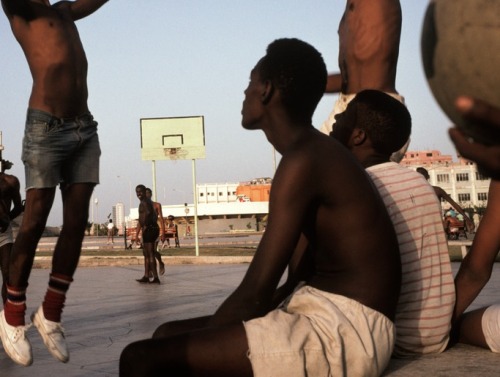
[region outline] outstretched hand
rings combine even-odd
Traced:
[[[479,170],[484,174],[496,179],[500,179],[500,140],[492,140],[492,145],[485,145],[473,140],[460,130],[456,128],[450,128],[449,135],[461,156],[477,163]],[[500,109],[492,106],[482,101],[467,97],[458,97],[455,103],[457,109],[465,119],[476,122],[478,124],[485,127],[498,129],[500,132]]]

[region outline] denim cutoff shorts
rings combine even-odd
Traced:
[[[26,185],[26,190],[33,188],[51,188],[61,184],[62,186],[74,183],[99,183],[99,160],[101,153],[97,131],[98,124],[90,113],[72,118],[58,118],[48,113],[38,110],[28,109],[23,141],[22,158],[25,167]]]

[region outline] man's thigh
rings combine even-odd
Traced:
[[[120,363],[120,376],[127,377],[175,375],[182,376],[212,376],[216,377],[253,376],[251,364],[247,356],[248,348],[245,331],[242,323],[228,326],[198,330],[167,338],[158,338],[145,340],[133,343],[127,346],[121,354]]]
[[[202,329],[208,327],[208,324],[212,316],[205,316],[203,317],[199,317],[181,320],[175,321],[170,321],[163,324],[158,327],[153,334],[153,338],[165,338],[196,330]]]

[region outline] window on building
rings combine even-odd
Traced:
[[[469,181],[469,174],[467,173],[457,173],[456,176],[456,180],[459,182]]]
[[[470,193],[459,193],[458,196],[458,201],[461,202],[466,202],[470,201]]]
[[[478,193],[477,196],[479,201],[487,201],[488,199],[488,193],[486,192],[481,192],[483,193]]]
[[[223,196],[223,192],[219,192],[219,196]]]
[[[476,180],[487,180],[488,178],[488,177],[484,175],[479,172],[476,172]]]
[[[203,197],[204,195],[204,193],[200,193],[200,197]]]
[[[449,175],[450,174],[437,174],[437,182],[440,183],[448,183],[450,182]]]
[[[427,158],[428,157],[432,157],[432,153],[426,153]]]

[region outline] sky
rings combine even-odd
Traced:
[[[95,13],[76,23],[89,61],[88,85],[89,89],[89,107],[98,123],[101,147],[100,182],[94,192],[88,219],[105,223],[113,205],[122,201],[127,215],[130,207],[138,207],[134,188],[139,183],[153,188],[153,163],[141,159],[140,118],[204,116],[206,158],[196,160],[196,184],[248,181],[258,177],[272,177],[275,169],[273,150],[261,131],[246,131],[241,126],[241,106],[251,70],[263,55],[268,44],[277,38],[292,37],[301,39],[315,46],[323,55],[329,72],[338,72],[338,42],[337,27],[345,6],[345,0],[260,0],[244,1],[222,0],[142,0],[111,0]],[[413,127],[410,150],[437,149],[456,158],[456,152],[447,135],[450,122],[438,106],[425,80],[420,53],[420,35],[427,1],[402,0],[403,22],[396,87],[404,97],[413,119]],[[21,49],[13,37],[6,17],[0,14],[0,130],[3,136],[3,157],[15,163],[10,172],[20,179],[23,199],[25,183],[23,165],[20,157],[26,110],[32,82],[28,67]],[[192,160],[156,161],[156,199],[165,205],[193,202]],[[330,113],[337,95],[325,95],[318,106],[313,119],[314,126],[319,127]],[[62,225],[62,205],[58,193],[47,225],[56,226]]]

